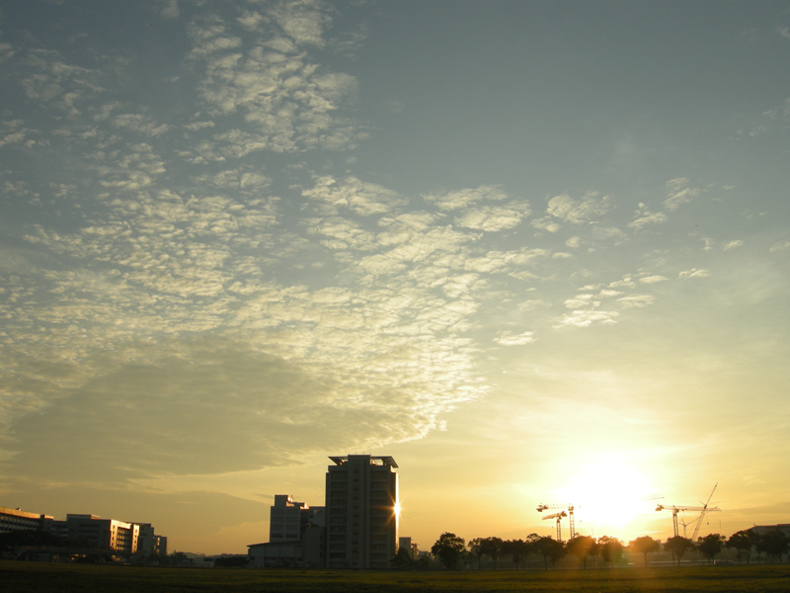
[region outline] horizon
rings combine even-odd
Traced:
[[[577,504],[577,531],[619,537],[672,533],[672,517],[643,500],[662,495],[666,505],[701,505],[718,483],[705,529],[732,533],[753,525],[789,522],[790,268],[790,87],[782,75],[790,56],[790,11],[786,2],[630,2],[625,0],[509,2],[374,0],[343,4],[313,0],[97,3],[0,2],[0,500],[7,506],[147,521],[168,538],[170,548],[198,553],[240,552],[268,537],[268,512],[274,494],[289,494],[310,504],[323,499],[326,454],[391,454],[400,464],[402,532],[427,549],[444,530],[470,538],[554,533],[554,525],[535,510],[538,504]]]

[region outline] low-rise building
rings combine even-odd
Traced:
[[[0,533],[6,533],[14,531],[49,531],[53,520],[51,516],[23,511],[18,508],[14,509],[5,507],[0,507]]]

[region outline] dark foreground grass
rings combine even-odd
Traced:
[[[191,569],[0,562],[0,593],[60,593],[95,592],[131,593],[135,592],[246,593],[258,592],[273,593],[343,593],[491,592],[672,593],[719,592],[790,593],[790,565],[718,566],[605,569],[601,570],[424,572],[308,571],[224,569]]]

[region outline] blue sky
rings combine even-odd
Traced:
[[[787,522],[788,322],[790,86],[784,73],[790,53],[790,11],[786,2],[141,2],[130,5],[43,1],[0,3],[0,475],[0,504],[58,515],[79,511],[154,524],[179,549],[201,552],[242,551],[267,537],[268,506],[277,492],[320,506],[327,455],[365,452],[394,455],[401,468],[404,532],[426,548],[446,529],[468,538],[552,531],[533,507],[556,498],[582,504],[581,526],[598,535],[665,537],[672,520],[640,508],[618,513],[603,501],[662,495],[669,504],[697,504],[717,482],[722,511],[710,529],[731,532],[757,523]]]

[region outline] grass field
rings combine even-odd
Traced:
[[[190,569],[26,563],[0,561],[0,593],[143,592],[147,593],[170,592],[210,593],[221,592],[311,593],[434,592],[558,592],[607,593],[652,592],[659,593],[722,592],[790,593],[790,565],[716,566],[600,569],[596,570],[425,572],[381,572],[225,569]]]

